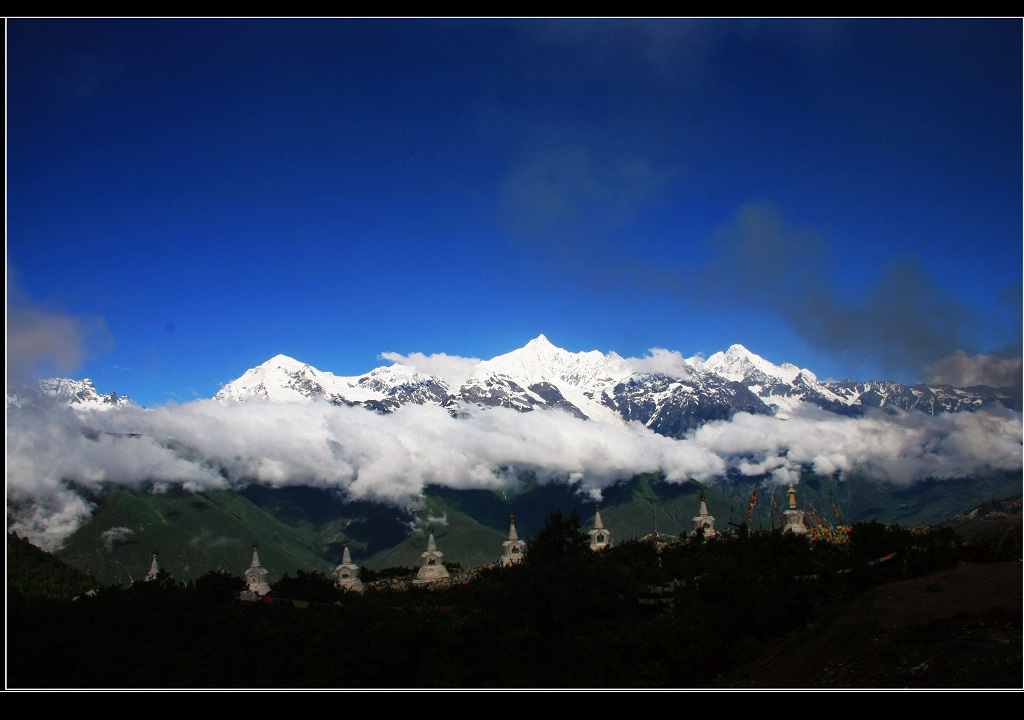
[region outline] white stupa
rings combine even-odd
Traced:
[[[155,581],[159,574],[159,568],[157,560],[158,551],[154,550],[152,554],[151,565],[146,577],[146,581]]]
[[[428,528],[428,542],[426,551],[421,554],[421,566],[413,583],[418,584],[425,584],[448,578],[449,574],[443,563],[443,553],[438,550],[434,538],[434,529],[431,524]]]
[[[713,537],[717,534],[715,528],[715,518],[709,514],[707,509],[705,492],[702,490],[699,497],[700,501],[698,515],[692,518],[694,528],[690,535],[696,535],[698,531],[703,530],[705,539]]]
[[[590,539],[590,548],[595,551],[612,546],[611,538],[611,534],[604,526],[600,514],[600,505],[595,503],[595,512],[594,529],[589,531]]]
[[[267,582],[268,571],[261,566],[258,554],[258,545],[254,543],[252,561],[250,567],[244,572],[244,578],[247,582],[249,591],[258,595],[265,595],[271,593],[271,588]]]
[[[805,523],[805,516],[803,511],[797,508],[796,501],[796,491],[791,484],[788,491],[789,499],[789,509],[783,513],[785,524],[782,532],[789,532],[797,534],[806,534],[808,529]]]
[[[500,565],[505,566],[516,564],[522,561],[525,553],[525,543],[519,539],[517,533],[515,525],[515,515],[510,515],[510,528],[508,540],[502,542],[503,552],[500,559]]]
[[[351,590],[357,592],[363,592],[364,588],[363,583],[359,580],[358,573],[359,567],[352,562],[348,546],[349,541],[345,538],[342,562],[335,568],[333,572],[336,577],[336,584],[340,589]]]

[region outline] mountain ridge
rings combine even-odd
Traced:
[[[271,366],[283,366],[280,354],[228,383],[214,396],[218,401],[249,401],[261,398],[278,401],[326,400],[335,404],[358,405],[389,413],[407,404],[431,404],[447,408],[454,414],[471,407],[506,407],[525,412],[540,409],[561,409],[581,419],[623,423],[638,421],[660,434],[678,438],[709,421],[727,419],[739,412],[787,417],[806,404],[840,415],[859,415],[871,408],[891,408],[935,414],[1001,406],[1020,411],[1020,401],[1008,389],[984,387],[964,388],[923,384],[909,386],[893,381],[822,381],[810,370],[787,363],[776,365],[738,344],[705,359],[687,358],[674,372],[645,370],[643,359],[626,359],[613,352],[594,351],[573,353],[555,346],[542,334],[519,349],[477,363],[471,377],[456,387],[438,375],[420,374],[415,368],[398,363],[379,367],[361,376],[339,377],[287,357],[289,369],[273,376],[273,393],[265,389]]]
[[[388,414],[410,404],[442,406],[455,416],[475,408],[505,407],[519,411],[561,410],[581,419],[618,424],[640,422],[658,434],[679,438],[708,422],[728,419],[741,412],[787,418],[809,405],[837,415],[856,416],[874,409],[916,411],[933,414],[1003,407],[1020,413],[1022,404],[1018,388],[969,387],[919,384],[911,386],[888,380],[821,380],[811,370],[786,362],[778,366],[737,343],[704,359],[697,356],[670,363],[653,363],[651,358],[624,358],[614,352],[589,351],[574,353],[556,346],[542,333],[522,347],[477,363],[467,378],[450,381],[440,375],[421,372],[411,363],[394,362],[355,376],[341,376],[280,353],[228,382],[212,398],[220,402],[326,402],[337,405],[358,406]],[[8,388],[7,407],[33,405],[35,396],[49,398],[79,410],[136,407],[127,396],[97,392],[91,381],[56,378],[40,381],[37,388]]]

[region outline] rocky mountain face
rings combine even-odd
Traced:
[[[789,364],[775,365],[737,344],[706,359],[688,358],[684,372],[653,374],[638,371],[631,362],[614,353],[589,352],[573,353],[556,347],[542,335],[516,351],[480,362],[466,381],[453,385],[444,378],[420,374],[415,368],[396,363],[356,377],[338,377],[280,354],[225,386],[215,397],[221,401],[329,402],[334,404],[361,405],[379,412],[392,412],[410,403],[443,406],[456,415],[478,408],[503,407],[525,412],[540,410],[561,410],[581,419],[616,423],[639,422],[660,434],[679,438],[708,421],[727,419],[740,412],[786,417],[801,406],[811,405],[833,413],[858,416],[871,408],[895,408],[932,414],[975,410],[1000,405],[1019,410],[1020,401],[1009,390],[984,387],[908,386],[889,381],[820,381],[811,371]]]

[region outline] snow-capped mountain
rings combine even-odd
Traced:
[[[779,382],[792,383],[802,371],[794,365],[787,363],[777,366],[749,351],[740,344],[732,345],[726,352],[719,352],[702,361],[698,357],[690,360],[695,369],[714,374],[728,381],[740,381],[748,383],[775,383]]]
[[[347,388],[346,380],[284,355],[277,355],[266,362],[245,372],[240,378],[224,386],[214,397],[219,400],[247,401],[252,400],[267,400],[277,402],[312,401],[319,398],[328,399]]]
[[[379,367],[364,375],[352,377],[343,377],[322,371],[284,355],[277,355],[261,365],[247,371],[238,379],[227,384],[215,395],[215,399],[223,401],[237,401],[264,400],[278,402],[309,402],[321,400],[337,404],[355,405],[360,404],[379,410],[392,411],[407,403],[446,405],[449,399],[447,384],[441,379],[421,375],[411,368],[397,363],[390,366]]]
[[[704,359],[694,356],[670,374],[644,372],[636,361],[597,351],[575,353],[556,347],[542,334],[517,350],[478,363],[468,379],[453,383],[399,363],[378,367],[361,376],[338,376],[280,354],[225,385],[214,397],[221,402],[326,402],[337,405],[359,406],[386,414],[411,404],[440,406],[457,416],[474,408],[504,407],[520,411],[561,410],[580,419],[610,423],[638,422],[665,436],[680,437],[709,421],[729,419],[738,412],[786,417],[807,404],[841,415],[859,415],[871,408],[893,408],[930,413],[967,411],[1002,405],[1020,411],[1020,394],[990,387],[908,386],[889,381],[820,381],[812,371],[787,363],[778,366],[738,345]],[[134,405],[126,396],[98,393],[90,380],[50,379],[30,388],[7,389],[7,408],[31,406],[46,398],[79,410],[106,410]]]
[[[36,385],[17,388],[8,388],[6,396],[7,408],[33,406],[41,402],[54,402],[60,405],[66,405],[77,410],[108,410],[135,406],[127,396],[120,396],[115,392],[99,394],[90,379],[76,380],[61,378],[39,380]]]
[[[483,406],[503,406],[525,411],[540,408],[552,408],[564,410],[582,419],[596,419],[611,422],[621,422],[621,418],[604,403],[604,392],[630,376],[631,371],[621,357],[613,352],[606,355],[598,351],[572,353],[552,345],[544,335],[540,335],[518,350],[479,363],[473,375],[460,386],[457,396],[461,402]]]
[[[224,386],[215,398],[222,401],[326,401],[334,404],[361,405],[379,412],[392,412],[407,404],[438,405],[456,415],[474,407],[505,407],[521,411],[562,410],[582,419],[618,423],[638,421],[660,434],[677,438],[709,421],[729,418],[739,412],[785,417],[803,404],[810,404],[832,412],[854,416],[870,408],[889,407],[934,413],[977,409],[998,404],[1018,408],[1020,400],[994,388],[959,389],[943,386],[909,386],[887,381],[820,381],[811,371],[789,364],[775,365],[738,344],[705,359],[693,358],[686,361],[686,371],[670,375],[638,372],[631,362],[614,353],[588,352],[574,353],[556,347],[542,334],[519,349],[478,363],[470,378],[454,387],[444,378],[422,374],[402,364],[379,367],[361,376],[339,377],[280,354]]]

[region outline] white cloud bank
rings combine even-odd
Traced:
[[[403,506],[415,505],[429,483],[453,488],[502,489],[515,485],[517,470],[533,470],[541,480],[570,483],[581,492],[599,497],[601,490],[636,473],[662,471],[671,483],[692,478],[710,482],[732,469],[752,476],[768,473],[778,482],[796,481],[801,465],[826,474],[860,469],[880,478],[905,483],[921,478],[954,478],[990,469],[1021,469],[1021,417],[1011,412],[942,414],[877,412],[856,420],[813,411],[786,420],[741,414],[728,421],[709,423],[681,441],[660,436],[638,424],[615,425],[579,420],[559,411],[517,412],[500,408],[477,411],[457,420],[437,407],[408,406],[390,415],[320,403],[273,404],[252,402],[233,404],[204,400],[150,410],[134,409],[104,413],[12,411],[8,415],[8,527],[51,550],[89,518],[92,509],[80,492],[112,484],[130,487],[180,485],[186,489],[225,488],[255,481],[273,486],[304,485],[337,488],[353,499],[371,499]]]
[[[424,375],[443,378],[452,387],[457,388],[464,384],[468,378],[472,376],[481,360],[476,358],[439,353],[427,355],[422,353],[416,352],[405,355],[395,352],[383,352],[380,358],[412,368],[417,372]]]
[[[680,352],[661,348],[651,348],[647,356],[640,358],[626,358],[625,362],[633,373],[663,374],[678,379],[686,379],[690,378],[689,366]]]

